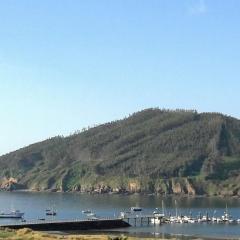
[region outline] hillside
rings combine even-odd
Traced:
[[[0,157],[1,189],[13,189],[26,188],[34,190],[69,191],[114,192],[152,192],[162,194],[177,194],[240,195],[240,121],[234,118],[215,113],[198,113],[194,111],[174,111],[155,109],[148,109],[135,113],[127,118],[88,129],[67,137],[55,137],[26,147]]]

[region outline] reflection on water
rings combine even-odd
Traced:
[[[131,195],[127,196],[117,195],[95,195],[68,193],[52,193],[8,192],[0,192],[0,211],[5,211],[13,209],[18,209],[25,212],[25,220],[48,219],[81,219],[86,216],[81,211],[89,209],[95,212],[97,216],[110,217],[118,216],[120,211],[128,210],[133,206],[138,206],[144,208],[145,213],[151,213],[157,207],[161,208],[162,198],[164,201],[165,209],[168,214],[175,215],[175,199],[177,199],[178,210],[179,214],[187,215],[191,212],[196,217],[200,212],[204,214],[208,212],[209,216],[212,216],[215,210],[215,215],[222,216],[227,202],[229,212],[235,219],[240,218],[240,200],[231,198],[205,198],[201,197],[197,198],[187,197],[182,198],[176,197],[167,197]],[[181,234],[195,236],[224,237],[240,237],[240,224],[168,224],[152,226],[134,227],[121,230],[127,231],[133,234],[149,234],[158,237],[169,234]],[[54,207],[57,211],[57,216],[45,216],[45,210]],[[12,219],[0,219],[0,224],[17,221]]]

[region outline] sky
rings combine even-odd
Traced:
[[[153,107],[176,109],[195,109],[200,112],[220,112],[240,119],[240,15],[240,0],[208,0],[94,0],[43,0],[39,1],[25,0],[0,0],[0,143],[0,155],[56,135],[67,135],[86,127],[122,118],[143,109]]]

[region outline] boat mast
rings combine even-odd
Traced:
[[[176,219],[178,215],[177,208],[177,201],[175,199],[175,205],[176,217]]]
[[[164,211],[165,213],[164,208],[164,201],[162,199],[162,214],[165,215],[165,214]]]

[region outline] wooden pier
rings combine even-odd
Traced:
[[[154,222],[155,218],[153,214],[145,215],[139,214],[141,215],[127,216],[122,217],[122,219],[131,225],[136,227],[137,226],[152,225],[159,225],[159,223]],[[151,219],[153,219],[152,223],[151,220]]]
[[[10,224],[0,225],[0,227],[5,228],[15,229],[28,228],[39,231],[62,231],[83,230],[104,229],[122,228],[125,227],[129,227],[130,225],[129,223],[120,218],[115,218],[117,219],[102,219],[80,220],[74,220],[52,221],[43,221],[25,222],[13,224]]]

